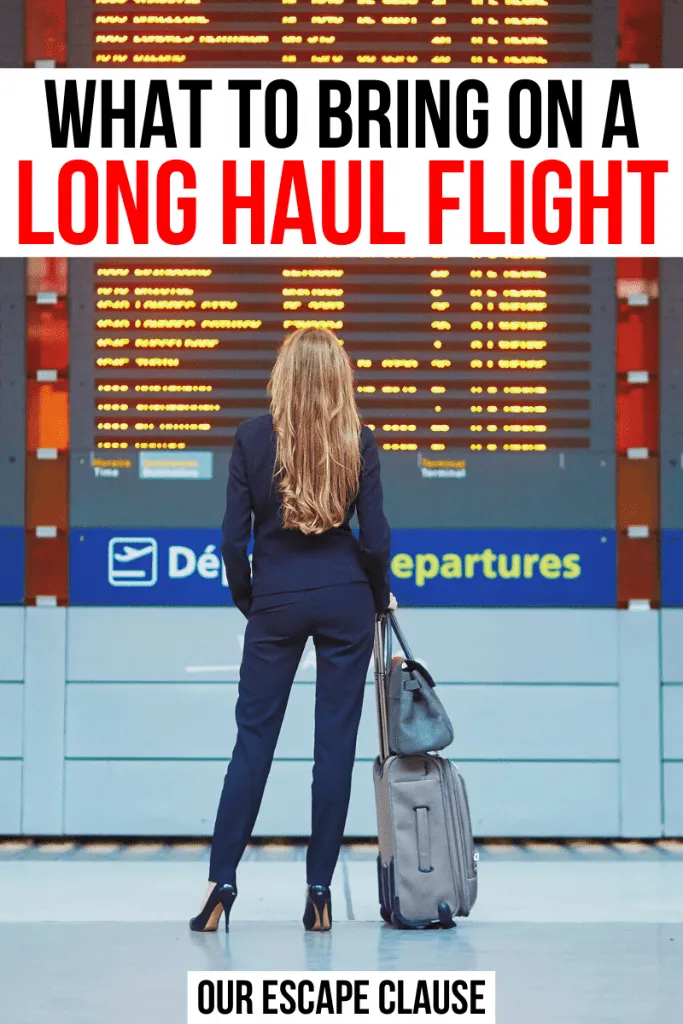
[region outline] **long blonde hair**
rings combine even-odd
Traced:
[[[281,346],[270,378],[271,410],[277,442],[275,472],[282,498],[283,526],[288,529],[298,529],[306,534],[319,534],[343,523],[349,506],[357,494],[360,475],[360,421],[355,398],[353,369],[347,354],[334,334],[329,330],[305,327],[294,332]]]

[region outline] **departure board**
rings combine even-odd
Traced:
[[[24,259],[0,258],[0,604],[21,604],[23,599],[24,555],[24,516],[26,421],[26,390],[24,338],[26,331],[26,265]]]
[[[334,329],[353,363],[360,414],[373,431],[380,451],[385,508],[392,526],[396,566],[392,585],[404,605],[613,605],[614,599],[616,285],[614,260],[500,259],[313,259],[70,261],[70,493],[72,581],[86,580],[76,603],[221,603],[221,583],[201,580],[200,561],[213,557],[237,423],[268,410],[267,383],[278,346],[288,333],[309,322]],[[141,67],[332,68],[458,68],[616,67],[618,0],[160,0],[68,0],[70,67]],[[137,537],[152,565],[138,587],[113,583],[118,546]],[[482,564],[487,583],[476,593],[442,584],[460,556],[466,565]],[[498,551],[510,556],[500,580],[492,580]],[[532,562],[554,582],[536,591]]]
[[[0,67],[5,68],[22,67],[24,62],[23,0],[0,0]]]
[[[542,453],[552,449],[595,449],[594,414],[599,397],[592,382],[600,340],[593,331],[594,263],[540,259],[466,260],[462,259],[384,259],[216,261],[95,262],[83,305],[92,344],[91,447],[99,450],[217,448],[231,445],[237,423],[268,409],[266,388],[277,347],[288,333],[307,324],[335,330],[355,369],[360,412],[384,450],[440,452],[451,448],[484,453]]]
[[[616,62],[616,0],[86,0],[70,0],[70,64],[77,66],[178,66],[201,67],[234,66],[329,66],[333,67],[492,66],[524,68],[538,66],[614,66]]]
[[[662,602],[664,606],[683,607],[683,345],[681,341],[681,322],[683,315],[683,258],[660,260],[660,363],[661,425],[660,434],[661,456],[661,520]]]
[[[23,259],[0,259],[0,525],[15,525],[23,521],[25,428],[26,412],[25,352],[22,340],[26,332],[26,265]]]

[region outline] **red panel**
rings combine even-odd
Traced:
[[[24,0],[25,36],[25,63],[30,66],[37,60],[52,59],[59,65],[65,66],[67,61],[66,40],[66,0]]]
[[[655,257],[634,257],[632,258],[620,257],[618,261],[619,267],[619,276],[629,278],[651,279],[653,280],[657,279],[659,271],[659,260]]]
[[[25,521],[27,530],[35,530],[36,526],[47,525],[54,526],[65,533],[68,529],[68,460],[66,456],[55,459],[38,459],[34,454],[28,454],[26,462],[26,516]]]
[[[622,454],[630,448],[646,448],[651,452],[657,452],[659,443],[658,406],[658,388],[649,386],[631,385],[621,378],[617,387],[617,453]]]
[[[39,369],[57,370],[62,376],[68,369],[68,309],[65,300],[68,282],[67,259],[27,259],[26,291],[27,300],[26,360],[28,377],[27,386],[26,519],[25,594],[27,603],[34,603],[37,596],[53,596],[63,605],[68,599],[68,460],[69,428],[68,381],[62,377],[53,383],[39,382],[33,379]],[[66,0],[24,0],[25,48],[25,64],[32,66],[39,60],[53,60],[59,66],[67,66],[66,29]],[[39,525],[57,526],[59,533],[55,539],[35,538],[35,527]],[[38,460],[33,453],[38,448],[57,448],[60,454],[57,460]],[[40,293],[54,293],[62,300],[55,305],[38,305],[34,298]]]
[[[647,307],[630,306],[620,301],[618,316],[619,343],[617,350],[617,372],[625,373],[631,370],[646,370],[653,375],[657,374],[659,365],[658,344],[658,328],[659,316],[658,301],[653,299]]]
[[[27,303],[27,352],[26,359],[28,375],[34,375],[38,369],[53,369],[63,373],[68,370],[69,333],[67,302],[63,300],[53,305],[43,306],[29,299]]]
[[[628,459],[622,456],[618,461],[618,493],[617,497],[621,518],[618,525],[623,529],[630,525],[646,526],[652,531],[657,531],[659,527],[659,458],[653,457],[643,460]]]
[[[29,532],[26,537],[25,586],[26,603],[35,603],[36,596],[55,596],[60,604],[66,603],[68,592],[68,536],[64,534],[52,539],[37,539],[35,534]]]
[[[645,539],[632,539],[622,535],[618,540],[618,561],[619,567],[618,602],[623,608],[632,600],[649,600],[653,607],[659,606],[660,600],[659,537],[655,535]]]
[[[623,608],[632,600],[649,600],[653,607],[659,606],[661,593],[659,553],[660,507],[659,432],[659,262],[656,258],[617,259],[617,290],[619,298],[617,337],[617,403],[616,448],[620,457],[617,462],[618,590],[618,603]],[[636,39],[631,39],[628,27],[622,40],[633,49],[623,63],[637,62],[659,64],[659,55],[646,49],[652,44],[652,34],[646,30]],[[658,30],[659,1],[654,5],[647,0],[622,0],[620,7],[620,24],[627,18],[632,20],[648,9],[653,20],[655,36]],[[652,535],[646,539],[632,539],[625,534],[628,526],[649,526]],[[623,456],[629,448],[646,448],[651,454],[647,460],[630,460]],[[644,370],[650,374],[649,382],[641,384],[628,383],[627,372]],[[648,305],[630,305],[628,298],[647,296]]]
[[[61,451],[68,450],[69,431],[68,382],[63,380],[52,383],[40,383],[29,379],[27,383],[27,452],[33,452],[39,448],[55,448]]]
[[[624,67],[634,63],[646,63],[653,67],[661,67],[662,29],[662,0],[619,0],[619,38],[618,65]]]
[[[34,297],[41,292],[50,292],[55,293],[59,296],[65,296],[67,292],[68,280],[68,259],[50,258],[27,258],[27,295]]]

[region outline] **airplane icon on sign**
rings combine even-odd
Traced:
[[[124,587],[153,586],[157,583],[158,573],[158,546],[155,538],[145,537],[115,537],[110,539],[108,547],[108,581],[110,585]]]
[[[137,559],[154,551],[154,545],[151,544],[147,547],[137,549],[128,545],[124,545],[123,552],[116,552],[114,557],[117,562],[128,562]]]

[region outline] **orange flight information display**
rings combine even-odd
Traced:
[[[523,67],[548,66],[614,66],[616,59],[616,4],[606,0],[90,0],[88,17],[83,17],[83,0],[70,0],[71,65],[124,67],[137,66],[332,66],[341,67],[480,66]]]
[[[78,334],[91,336],[93,449],[191,449],[230,446],[238,422],[268,410],[266,387],[277,347],[289,332],[309,324],[333,329],[354,365],[360,411],[383,450],[434,453],[452,449],[484,453],[541,453],[553,449],[599,449],[594,426],[606,401],[604,387],[613,371],[613,261],[530,259],[417,259],[263,260],[94,262],[88,291],[79,302]]]

